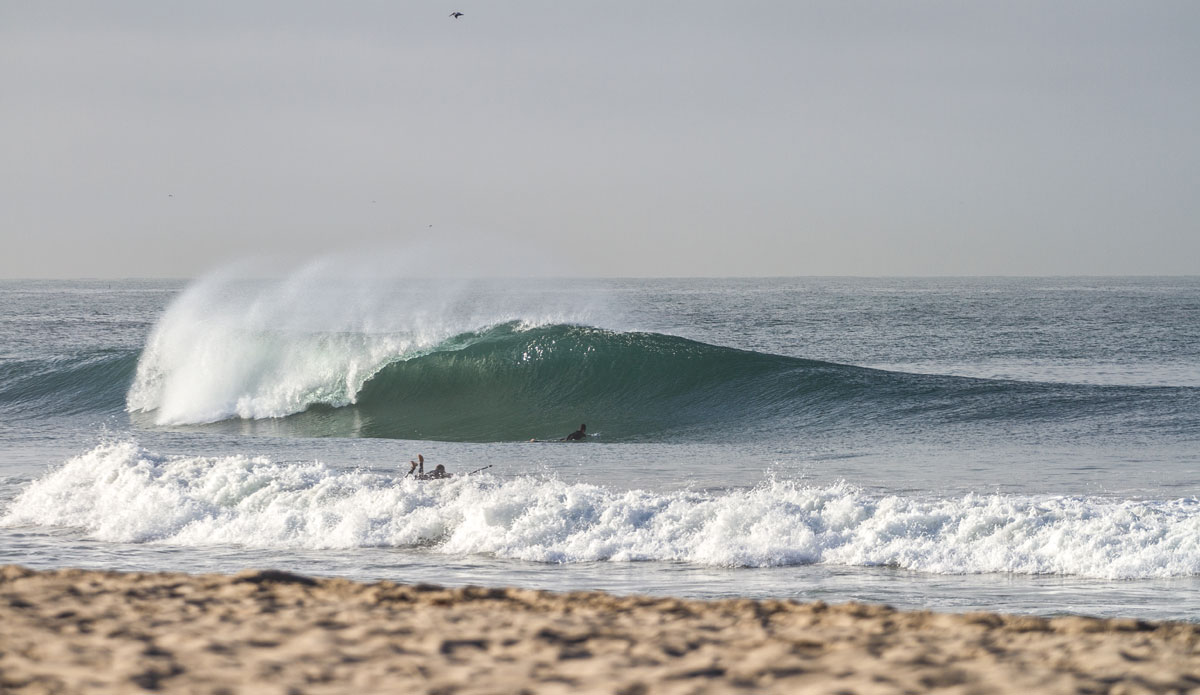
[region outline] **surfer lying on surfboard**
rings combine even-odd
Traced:
[[[539,440],[535,438],[529,440],[530,442],[553,441],[563,442],[568,441],[583,441],[586,436],[586,424],[581,424],[579,429],[562,438],[555,440]]]
[[[417,473],[416,478],[419,480],[441,479],[450,477],[454,474],[449,473],[442,464],[438,464],[430,473],[426,474],[424,470],[424,460],[423,455],[418,454],[418,461],[410,461],[411,465],[408,475],[413,475],[415,470]]]
[[[428,475],[424,471],[424,460],[423,455],[418,454],[418,461],[410,461],[411,467],[406,477],[412,475],[416,472],[415,478],[419,480],[432,480],[449,478],[454,475],[448,472],[443,465],[439,464]],[[469,476],[491,468],[493,464],[489,464],[465,474]]]

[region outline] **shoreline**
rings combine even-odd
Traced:
[[[1120,693],[1200,692],[1200,624],[1075,617],[1044,618],[986,613],[952,614],[896,610],[882,605],[735,599],[709,601],[585,592],[557,593],[526,589],[416,585],[313,578],[272,570],[223,575],[66,570],[35,571],[13,565],[0,567],[0,693],[348,693],[639,693],[814,692],[893,693],[941,691],[963,693],[1071,692]]]

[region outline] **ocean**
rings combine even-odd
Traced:
[[[196,281],[0,281],[0,564],[199,573],[265,568],[362,580],[599,590],[699,598],[737,597],[880,602],[906,609],[1113,616],[1200,621],[1200,278],[835,278],[540,280],[403,279],[317,262],[284,277],[262,280],[227,270]],[[456,474],[447,481],[419,481],[405,474],[418,454]],[[589,434],[583,442],[556,442],[583,422]]]

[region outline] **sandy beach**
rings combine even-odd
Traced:
[[[646,693],[805,692],[824,693],[1007,692],[1138,693],[1200,692],[1200,625],[1065,617],[1051,619],[984,614],[960,615],[897,611],[884,606],[740,600],[696,601],[587,592],[562,594],[509,588],[449,588],[315,579],[274,571],[249,571],[233,576],[64,570],[37,572],[11,565],[0,569],[0,693],[114,693],[148,691],[182,693]]]

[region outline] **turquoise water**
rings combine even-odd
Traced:
[[[6,282],[0,292],[0,561],[39,567],[72,566],[229,572],[263,566],[355,578],[637,591],[699,597],[740,596],[883,601],[902,607],[1200,619],[1200,278],[1146,278],[397,281],[326,268],[271,282],[218,275],[196,282]],[[421,483],[403,477],[417,452],[461,475],[448,482]],[[564,436],[584,421],[590,436],[582,443],[529,442]]]

